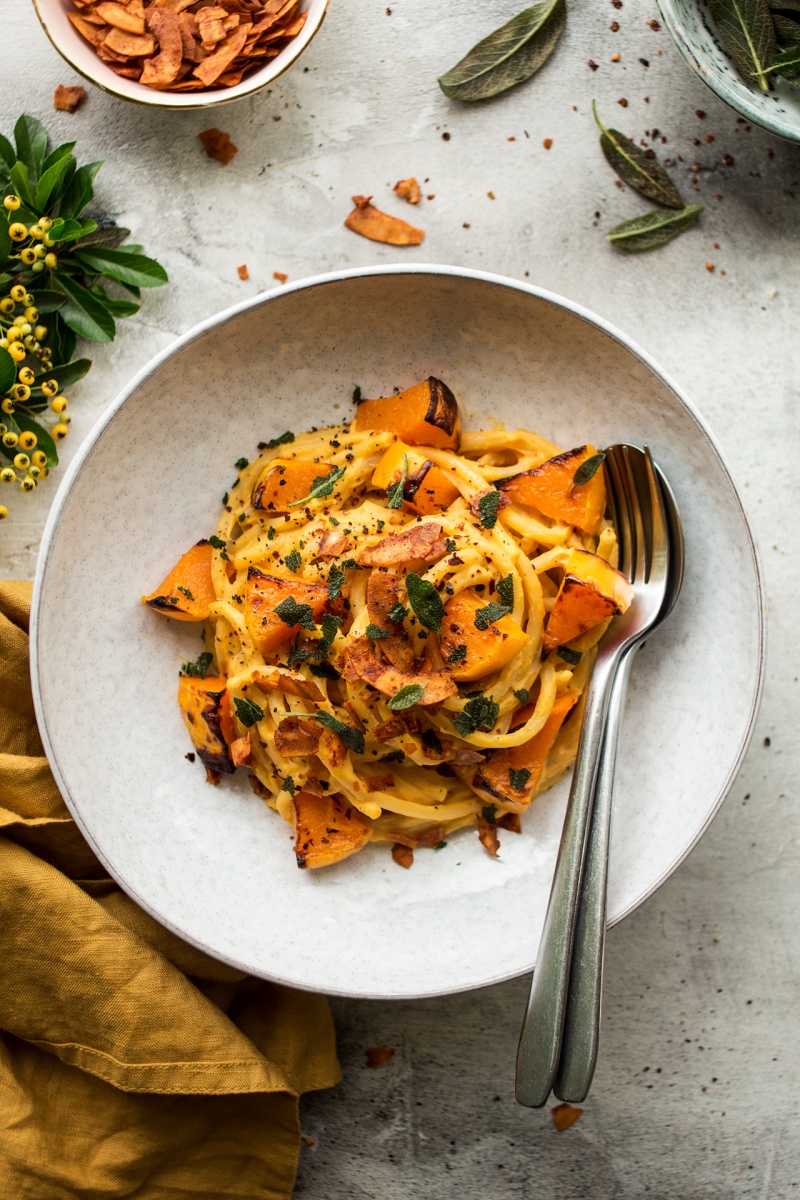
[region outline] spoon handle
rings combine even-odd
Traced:
[[[598,655],[589,685],[569,798],[545,921],[521,1033],[517,1057],[516,1098],[519,1103],[531,1107],[541,1107],[546,1103],[555,1077],[561,1042],[578,899],[598,762],[613,683],[620,659],[620,652],[616,650]]]
[[[595,785],[593,810],[587,844],[572,953],[570,976],[560,1058],[554,1089],[555,1095],[564,1101],[579,1102],[586,1097],[593,1077],[598,1053],[601,1011],[608,869],[614,773],[625,700],[636,644],[622,659],[612,690],[601,756]]]

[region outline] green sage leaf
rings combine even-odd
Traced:
[[[234,703],[237,717],[243,726],[249,728],[264,718],[264,710],[255,702],[245,698],[234,697]]]
[[[584,485],[591,481],[605,460],[605,452],[601,451],[596,454],[591,456],[582,462],[576,470],[573,476],[573,482],[569,494],[571,495],[576,488]]]
[[[442,599],[435,587],[430,581],[424,580],[417,574],[413,572],[406,577],[406,583],[409,602],[417,618],[424,627],[434,632],[440,632],[445,613]]]
[[[311,605],[304,603],[298,603],[295,597],[289,596],[277,605],[274,611],[286,625],[292,627],[298,625],[313,632],[317,627],[313,618],[313,611]]]
[[[467,700],[462,710],[453,720],[453,724],[459,735],[465,738],[479,729],[491,731],[499,715],[499,705],[491,698],[479,693]]]
[[[191,677],[205,678],[213,660],[213,655],[209,652],[202,652],[196,660],[183,663],[181,667],[181,674]]]
[[[767,70],[767,73],[779,73],[788,79],[796,78],[800,72],[800,45],[785,50],[781,52]]]
[[[87,274],[96,274],[103,275],[118,282],[139,287],[155,287],[168,283],[168,274],[159,263],[143,255],[128,253],[123,250],[100,247],[89,249],[76,249],[73,257],[87,269]]]
[[[515,769],[510,767],[509,774],[509,779],[511,787],[518,792],[523,791],[531,776],[531,771],[526,768]]]
[[[403,454],[403,470],[399,479],[387,489],[387,506],[391,509],[398,509],[402,506],[404,489],[409,473],[409,469],[408,454]]]
[[[439,78],[440,89],[450,98],[470,102],[493,97],[528,79],[540,69],[551,55],[563,31],[566,18],[565,0],[545,0],[524,10],[476,44],[454,67]]]
[[[326,711],[319,711],[313,715],[325,726],[337,734],[342,740],[348,749],[357,754],[363,754],[365,750],[365,742],[364,735],[360,730],[341,721]]]
[[[301,499],[288,504],[288,508],[296,507],[307,503],[312,500],[323,498],[331,495],[336,485],[345,473],[346,467],[340,467],[327,475],[319,476],[314,480],[309,494]]]
[[[424,685],[416,684],[410,684],[402,687],[387,701],[387,706],[394,711],[403,711],[409,709],[419,702],[423,697],[425,689]]]
[[[709,9],[724,50],[728,53],[737,69],[746,80],[757,84],[766,92],[770,89],[765,76],[766,68],[775,61],[777,50],[775,32],[767,0],[709,0]]]
[[[592,109],[595,121],[601,132],[600,137],[601,148],[610,166],[625,183],[634,188],[650,199],[666,207],[680,209],[685,206],[677,188],[661,164],[654,158],[648,158],[644,150],[631,139],[614,129],[607,129],[600,120],[593,100]]]
[[[777,40],[782,49],[789,49],[800,45],[800,23],[793,19],[784,16],[780,14],[774,14],[773,19]]]
[[[576,666],[581,660],[582,656],[582,652],[573,649],[565,645],[560,645],[557,650],[558,655],[569,665]]]
[[[482,631],[486,630],[493,624],[509,614],[511,610],[507,605],[496,602],[491,602],[486,606],[476,610],[474,618],[474,624],[476,628]]]
[[[619,249],[627,253],[644,252],[662,246],[686,230],[698,217],[703,211],[703,205],[691,205],[678,212],[667,212],[655,211],[622,223],[611,230],[607,236],[608,240]]]

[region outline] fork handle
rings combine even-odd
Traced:
[[[561,1050],[557,1074],[553,1089],[558,1099],[576,1103],[585,1099],[592,1080],[598,1055],[606,920],[606,904],[614,773],[621,726],[630,673],[637,645],[633,645],[621,661],[612,690],[594,793],[594,800],[579,898]]]
[[[569,798],[546,915],[517,1053],[516,1098],[519,1103],[531,1107],[541,1107],[546,1103],[555,1077],[561,1043],[579,892],[598,763],[612,688],[621,656],[621,650],[608,650],[598,656],[590,679]]]

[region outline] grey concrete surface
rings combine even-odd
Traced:
[[[2,129],[8,131],[21,106],[47,120],[54,137],[76,139],[83,159],[106,158],[97,186],[97,207],[126,225],[170,270],[172,286],[151,294],[111,347],[97,347],[92,374],[72,393],[74,420],[65,460],[122,383],[177,334],[229,303],[275,285],[273,270],[301,276],[340,267],[397,260],[464,264],[525,278],[585,304],[635,337],[692,396],[715,430],[744,489],[762,551],[768,592],[771,652],[763,707],[750,754],[716,822],[676,876],[609,937],[607,991],[600,1067],[580,1122],[558,1135],[547,1112],[520,1111],[513,1102],[513,1061],[526,981],[425,1003],[334,1002],[345,1079],[339,1088],[303,1103],[304,1146],[296,1194],[305,1200],[589,1197],[775,1200],[796,1195],[800,1184],[798,1010],[798,651],[796,599],[800,585],[796,507],[800,288],[800,148],[744,126],[690,73],[665,33],[646,24],[658,16],[653,2],[569,0],[568,29],[554,58],[534,81],[485,106],[459,107],[440,94],[435,79],[481,36],[513,13],[522,0],[388,0],[332,1],[327,23],[300,63],[268,92],[208,115],[159,113],[111,99],[94,90],[74,117],[51,112],[54,84],[78,82],[41,33],[30,4],[20,0],[4,9]],[[659,128],[658,153],[678,160],[674,174],[687,197],[707,205],[698,228],[657,253],[626,259],[607,246],[602,231],[648,207],[616,183],[597,146],[589,105],[594,95],[606,121],[639,138]],[[374,193],[377,203],[425,227],[425,243],[404,252],[363,241],[342,227],[352,193]],[[0,533],[0,574],[29,577],[52,489],[17,499]],[[240,152],[226,169],[205,158],[195,135],[212,124],[229,131]],[[388,186],[413,173],[428,198],[413,212],[392,197]],[[368,1070],[363,1049],[379,1044],[396,1048],[389,1066]],[[151,448],[170,471],[169,438]],[[238,264],[249,265],[250,282],[237,280]]]

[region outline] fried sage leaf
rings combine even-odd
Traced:
[[[684,202],[677,188],[665,170],[656,159],[647,157],[644,150],[628,137],[614,129],[607,129],[600,120],[593,100],[592,107],[595,121],[601,131],[600,140],[601,149],[612,168],[625,183],[639,191],[648,198],[666,207],[680,209],[684,208]]]
[[[774,28],[767,0],[709,0],[709,8],[723,47],[730,56],[741,75],[746,79],[757,84],[766,92],[770,89],[764,73],[777,57],[777,47]]]
[[[703,211],[703,205],[690,205],[678,212],[654,211],[624,222],[612,229],[607,236],[608,240],[619,249],[627,253],[642,252],[657,248],[672,240],[690,226]]]
[[[438,79],[441,89],[450,98],[468,102],[489,99],[528,79],[540,69],[551,55],[563,31],[566,18],[565,0],[544,0],[523,11],[475,45],[459,63]]]

